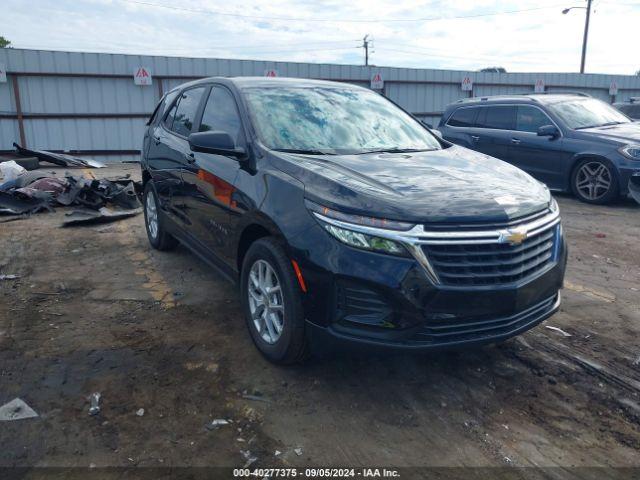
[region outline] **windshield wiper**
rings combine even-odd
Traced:
[[[624,122],[614,121],[612,122],[608,122],[603,124],[597,125],[593,125],[577,127],[574,129],[577,130],[592,128],[597,128],[622,124],[626,123],[628,122]]]
[[[281,149],[272,149],[275,151],[287,153],[303,154],[312,155],[335,155],[335,153],[327,151],[320,150],[314,149],[288,149],[285,148]]]
[[[392,147],[388,148],[377,149],[365,150],[356,154],[380,153],[407,153],[427,151],[432,151],[437,149],[425,149],[405,148]]]

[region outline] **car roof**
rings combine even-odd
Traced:
[[[539,104],[550,104],[583,98],[590,98],[588,95],[580,93],[542,93],[538,94],[533,93],[529,94],[518,94],[474,97],[459,100],[450,106],[458,107],[462,105],[466,106],[499,103],[506,103]]]
[[[238,88],[247,88],[262,87],[266,88],[289,87],[317,87],[353,89],[358,89],[367,90],[362,87],[344,82],[320,80],[302,78],[280,77],[209,77],[182,84],[173,90],[194,86],[201,84],[208,84],[214,82],[235,86]]]

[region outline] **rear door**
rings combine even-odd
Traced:
[[[162,112],[156,112],[157,117],[152,118],[144,138],[143,151],[146,156],[146,163],[150,173],[160,201],[160,206],[167,215],[175,220],[172,209],[171,200],[173,191],[178,188],[181,181],[181,163],[176,161],[170,153],[165,142],[162,141],[164,134],[162,123],[167,112],[167,108],[172,106],[176,100],[179,91],[168,93],[161,108]]]
[[[476,119],[476,127],[474,139],[476,146],[475,150],[505,161],[509,161],[509,149],[511,142],[511,134],[515,127],[517,106],[509,105],[488,105],[481,108]]]
[[[240,215],[236,205],[236,189],[234,185],[240,166],[238,159],[231,156],[198,152],[193,152],[193,162],[186,166],[183,175],[189,215],[193,220],[192,231],[198,240],[227,265],[234,267],[235,252],[231,244]],[[246,147],[245,135],[236,102],[230,90],[221,85],[213,85],[210,91],[202,112],[202,118],[198,125],[198,131],[222,131],[227,133],[234,139],[236,146]]]
[[[446,122],[440,129],[443,134],[443,138],[453,143],[472,149],[476,149],[476,144],[477,133],[475,127],[475,121],[480,107],[468,107],[467,106],[456,109]]]
[[[564,144],[562,135],[554,138],[537,136],[538,129],[542,126],[555,124],[542,109],[535,106],[525,105],[519,105],[517,110],[515,131],[512,132],[508,154],[510,162],[532,175],[552,188],[562,188],[566,183],[563,173],[573,154],[564,150]]]
[[[184,188],[182,177],[183,171],[192,159],[187,137],[192,132],[194,120],[197,116],[203,95],[208,87],[200,86],[186,89],[180,92],[151,139],[152,147],[156,150],[158,158],[171,167],[171,176],[167,180],[167,190],[169,195],[168,214],[171,218],[184,228],[188,228],[191,222],[185,209]]]

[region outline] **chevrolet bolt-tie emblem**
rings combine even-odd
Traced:
[[[500,234],[499,241],[501,243],[508,243],[513,246],[520,245],[528,236],[527,230],[506,230]]]

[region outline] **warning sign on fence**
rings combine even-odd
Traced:
[[[264,71],[264,76],[267,77],[277,77],[278,75],[277,70],[273,69],[268,69]]]
[[[382,90],[384,87],[384,81],[382,75],[378,72],[377,72],[372,75],[371,80],[371,89],[376,90]]]
[[[134,71],[134,81],[135,85],[139,85],[144,86],[152,84],[152,77],[151,73],[149,69],[145,67],[137,67]]]
[[[472,91],[473,89],[473,82],[469,76],[465,77],[464,77],[461,83],[461,90],[464,91]]]

